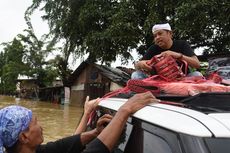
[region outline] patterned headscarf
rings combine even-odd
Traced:
[[[28,109],[21,106],[12,105],[14,106],[9,106],[4,108],[0,110],[0,153],[3,153],[3,147],[10,147],[14,145],[17,141],[19,137],[20,132],[21,132],[27,129],[32,118],[32,111]]]

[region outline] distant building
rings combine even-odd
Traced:
[[[17,96],[21,98],[32,99],[38,99],[42,101],[46,101],[59,104],[69,103],[70,92],[68,87],[64,87],[62,82],[61,79],[55,79],[57,80],[53,81],[52,86],[48,87],[39,88],[39,87],[37,84],[37,79],[32,77],[25,76],[19,75],[18,79],[17,80],[16,88]]]
[[[64,104],[69,103],[70,95],[69,87],[59,86],[50,86],[52,87],[48,87],[40,88],[39,91],[39,99],[42,101],[47,101],[53,103],[60,104]]]
[[[35,78],[22,75],[19,75],[17,79],[16,90],[16,91],[18,95],[18,97],[23,98],[38,98],[38,90],[39,88],[37,84],[36,83],[37,79]]]
[[[88,94],[90,97],[90,99],[94,99],[98,97],[102,97],[107,93],[121,88],[125,86],[127,81],[130,79],[131,72],[134,70],[122,67],[114,68],[103,65],[99,65],[94,63],[90,63],[86,61],[81,63],[77,69],[75,70],[71,76],[70,81],[71,90],[70,91],[70,104],[73,105],[83,105],[86,97]]]

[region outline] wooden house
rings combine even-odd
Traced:
[[[36,98],[37,100],[38,96],[38,90],[39,88],[37,84],[36,83],[37,79],[32,77],[25,76],[19,75],[17,79],[16,90],[16,91],[18,95],[18,97],[23,98],[27,98],[32,99]]]
[[[104,65],[100,65],[93,63],[91,63],[86,61],[81,63],[77,69],[75,70],[70,78],[70,104],[73,105],[80,106],[84,104],[85,99],[87,95],[90,96],[90,99],[94,99],[98,97],[102,97],[108,92],[116,90],[125,86],[127,81],[130,79],[130,74],[131,76],[132,69],[124,68],[120,67],[116,68],[109,67]]]

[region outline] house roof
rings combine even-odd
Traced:
[[[22,75],[19,74],[17,79],[18,81],[25,80],[38,80],[34,77],[33,77]]]
[[[71,85],[73,82],[87,66],[91,64],[98,69],[99,69],[101,74],[112,81],[118,84],[123,86],[127,84],[125,83],[130,79],[131,75],[132,69],[121,67],[115,68],[104,65],[100,65],[93,63],[87,62],[89,61],[85,61],[81,63],[78,68],[74,71],[70,77],[71,78],[69,80]]]

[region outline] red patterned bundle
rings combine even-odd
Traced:
[[[173,57],[169,56],[165,57],[157,55],[156,55],[146,64],[150,65],[153,69],[155,69],[158,75],[168,81],[173,81],[177,80],[177,79],[185,76],[185,75],[182,71],[182,66],[186,66],[185,69],[187,69],[187,63],[186,63],[183,61],[178,61],[182,63],[181,66],[178,65],[176,60]]]

